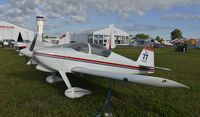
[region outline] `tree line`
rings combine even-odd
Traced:
[[[178,39],[183,38],[182,33],[183,32],[179,29],[174,29],[171,33],[171,40],[173,40],[177,38],[180,38]],[[151,37],[147,34],[136,34],[135,37],[138,38],[144,39],[148,39]],[[162,37],[161,39],[158,35],[156,38],[157,41],[161,41],[162,39]]]

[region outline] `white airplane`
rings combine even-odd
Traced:
[[[18,37],[16,44],[15,42],[14,46],[16,47],[16,51],[18,51],[22,49],[26,48],[31,41],[29,40],[23,40],[21,33],[20,31]]]
[[[189,88],[186,86],[171,80],[164,78],[150,76],[140,75],[137,74],[144,74],[153,73],[157,67],[154,67],[154,51],[150,47],[146,46],[144,48],[137,61],[132,60],[115,53],[100,46],[92,44],[86,43],[79,43],[75,44],[70,44],[38,49],[34,51],[33,56],[34,59],[37,60],[38,66],[37,64],[36,69],[47,72],[53,73],[59,72],[62,78],[54,75],[48,76],[45,80],[50,83],[61,81],[64,80],[68,88],[65,92],[66,97],[75,98],[88,94],[92,93],[87,90],[75,87],[72,87],[67,77],[66,73],[75,73],[86,74],[103,77],[131,82],[141,84],[153,86],[164,87],[180,87]]]
[[[154,52],[152,48],[148,46],[145,46],[136,62],[134,61],[111,51],[111,48],[115,47],[115,44],[111,44],[115,41],[113,41],[112,31],[111,29],[110,37],[108,41],[110,44],[108,44],[107,49],[104,47],[98,45],[86,43],[80,43],[66,44],[49,47],[45,47],[41,42],[41,35],[36,36],[33,41],[29,49],[23,49],[19,51],[27,57],[33,58],[27,64],[37,64],[36,69],[46,72],[52,73],[45,79],[49,83],[59,82],[64,80],[64,81],[68,88],[65,92],[65,96],[72,98],[77,98],[91,93],[91,91],[77,87],[73,87],[67,77],[66,73],[75,73],[86,74],[103,77],[131,82],[139,84],[154,86],[161,87],[178,87],[189,88],[184,85],[179,83],[165,78],[151,76],[139,75],[142,74],[147,74],[154,73],[155,69],[170,70],[166,68],[156,67],[154,65]],[[57,76],[56,73],[60,73],[60,76]]]
[[[161,87],[176,87],[189,88],[184,85],[174,81],[164,78],[151,76],[139,75],[140,74],[145,74],[154,73],[155,69],[170,70],[166,68],[156,67],[154,65],[154,53],[153,49],[148,46],[145,46],[136,62],[132,60],[115,53],[105,48],[94,44],[84,43],[75,43],[73,44],[67,44],[50,47],[40,48],[33,50],[34,43],[30,48],[31,52],[32,51],[31,55],[33,60],[37,63],[36,69],[46,72],[50,72],[52,74],[45,79],[49,83],[59,82],[64,80],[64,81],[68,88],[65,92],[65,96],[72,98],[78,98],[91,93],[91,91],[77,87],[73,87],[67,77],[66,73],[75,73],[86,74],[103,77],[130,82],[146,85]],[[58,72],[60,76],[55,75]],[[35,43],[37,41],[32,42]]]

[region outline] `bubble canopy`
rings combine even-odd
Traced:
[[[72,44],[66,44],[54,46],[54,47],[61,48],[71,48],[79,52],[85,53],[89,54],[91,48],[91,54],[93,54],[105,57],[109,57],[111,53],[111,51],[106,49],[105,47],[94,44],[84,43],[74,43]]]

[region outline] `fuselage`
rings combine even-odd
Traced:
[[[153,72],[154,70],[150,68],[146,68],[140,67],[137,62],[110,51],[105,49],[99,48],[90,44],[84,45],[86,44],[80,45],[82,44],[79,45],[85,47],[81,50],[80,48],[76,48],[77,44],[73,44],[75,45],[69,46],[54,47],[39,49],[34,51],[34,57],[38,60],[39,64],[41,64],[46,67],[50,68],[54,70],[61,70],[71,74],[71,69],[77,67],[82,67],[86,68],[99,70],[103,70],[120,73],[137,74],[143,74]]]

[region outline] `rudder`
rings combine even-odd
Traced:
[[[149,67],[154,67],[154,49],[151,47],[147,45],[145,45],[144,48],[141,53],[138,59],[137,58],[137,62],[138,62],[140,66]]]

